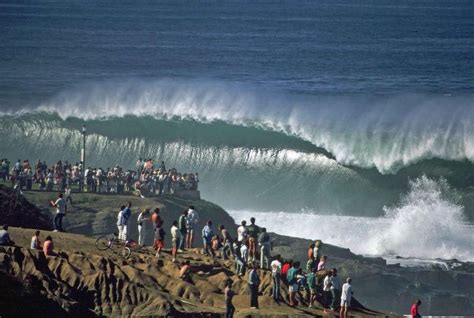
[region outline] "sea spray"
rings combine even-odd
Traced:
[[[385,208],[386,217],[388,225],[377,235],[371,238],[369,243],[373,248],[372,253],[382,255],[398,255],[406,257],[417,257],[451,259],[455,258],[472,261],[474,260],[474,230],[472,226],[467,225],[462,206],[459,203],[459,197],[443,178],[437,181],[424,176],[410,181],[410,190],[398,206]]]
[[[321,239],[328,243],[347,248],[358,254],[377,256],[396,256],[427,259],[458,259],[464,261],[474,261],[474,226],[466,223],[463,212],[463,207],[457,203],[457,196],[444,180],[433,180],[426,177],[421,177],[410,181],[408,193],[402,198],[399,204],[385,209],[385,216],[376,218],[335,215],[323,215],[315,211],[295,212],[262,212],[237,210],[229,211],[237,222],[255,216],[258,224],[266,227],[271,231],[281,234],[309,239]]]

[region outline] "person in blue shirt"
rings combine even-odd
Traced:
[[[211,243],[212,238],[215,234],[214,235],[214,230],[212,225],[212,221],[209,220],[202,230],[202,234],[204,250],[204,254],[206,255],[210,255],[214,256],[214,252],[212,248]]]
[[[8,232],[8,225],[6,224],[4,225],[3,226],[1,231],[0,229],[0,246],[12,246],[16,243],[10,239],[10,236]]]

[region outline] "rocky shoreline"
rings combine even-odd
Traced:
[[[371,258],[353,254],[350,250],[325,244],[322,252],[329,257],[328,266],[338,268],[341,277],[352,276],[356,298],[366,306],[382,312],[397,314],[406,313],[414,299],[420,298],[425,300],[421,313],[459,315],[467,315],[474,312],[474,292],[471,288],[474,284],[474,264],[452,261],[458,265],[448,270],[439,267],[425,268],[410,268],[387,264],[383,258]],[[132,202],[134,214],[132,218],[131,233],[132,237],[136,236],[136,213],[139,209],[160,207],[166,230],[171,226],[171,221],[177,218],[182,210],[191,204],[195,205],[200,214],[200,228],[209,218],[216,224],[222,224],[231,229],[235,228],[235,221],[221,208],[205,200],[191,201],[170,197],[155,199],[142,199],[126,196],[91,194],[74,194],[74,202],[63,221],[68,232],[92,236],[109,234],[115,231],[116,212],[119,206],[129,200]],[[306,254],[310,241],[271,233],[274,247],[272,254],[280,254],[288,259],[306,261]],[[56,193],[26,192],[25,197],[45,214],[51,213],[48,202]],[[375,315],[374,312],[367,311],[359,314]],[[97,253],[92,249],[81,253]],[[240,313],[244,313],[245,309],[237,307]],[[145,255],[141,261],[147,263]],[[210,262],[199,256],[201,261]],[[168,240],[165,245],[170,246]],[[70,249],[64,253],[71,253]],[[148,239],[151,243],[151,234]]]

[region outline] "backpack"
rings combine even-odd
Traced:
[[[181,215],[178,222],[179,226],[179,230],[181,231],[186,230],[186,224],[187,222],[186,217],[185,215]]]
[[[296,269],[292,268],[291,267],[288,271],[287,278],[288,284],[292,285],[296,283]]]

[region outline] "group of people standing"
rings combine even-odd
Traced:
[[[132,192],[139,196],[172,195],[180,190],[198,190],[199,173],[179,173],[176,168],[167,170],[163,161],[159,165],[155,165],[152,159],[143,160],[140,158],[136,164],[136,170],[123,168],[117,165],[103,169],[102,167],[83,167],[81,163],[72,163],[60,160],[49,167],[45,161],[38,160],[33,167],[28,160],[18,160],[12,165],[8,159],[0,159],[0,177],[3,181],[10,180],[13,186],[20,191],[33,189],[33,185],[38,184],[37,189],[43,191],[54,191],[65,192],[68,187],[70,192],[72,188],[82,192],[105,193],[128,193]]]

